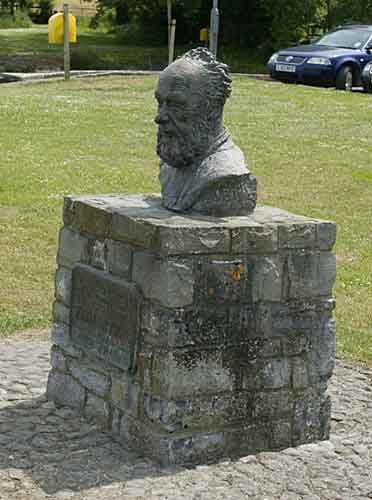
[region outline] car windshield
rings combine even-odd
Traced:
[[[318,45],[324,45],[333,47],[353,49],[359,49],[363,47],[371,36],[371,32],[366,31],[362,30],[352,29],[341,29],[327,34],[319,40],[317,42]]]

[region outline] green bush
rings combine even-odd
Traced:
[[[6,13],[0,13],[0,29],[17,28],[28,28],[32,26],[32,22],[27,12],[21,10],[17,10],[15,14],[13,15]]]

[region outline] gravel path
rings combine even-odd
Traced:
[[[44,398],[50,346],[47,334],[19,335],[0,342],[0,500],[37,500],[45,498],[68,499],[143,500],[223,500],[372,500],[372,370],[345,363],[338,362],[331,389],[334,404],[331,441],[289,449],[279,453],[265,453],[211,466],[203,466],[190,470],[185,469],[159,470],[157,465],[126,451],[71,410],[57,409]]]

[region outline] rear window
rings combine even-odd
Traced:
[[[371,36],[371,32],[361,30],[353,29],[344,29],[343,30],[339,30],[327,34],[318,41],[317,44],[322,45],[333,47],[353,49],[359,49],[363,47],[367,42]]]

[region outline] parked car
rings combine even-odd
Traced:
[[[362,72],[362,84],[365,91],[372,93],[372,61],[364,66],[364,68]]]
[[[268,69],[272,78],[286,82],[295,82],[326,86],[334,86],[338,89],[345,90],[351,90],[353,86],[360,86],[363,70],[367,63],[372,62],[372,25],[345,25],[327,33],[315,43],[283,49],[273,54],[268,62]]]

